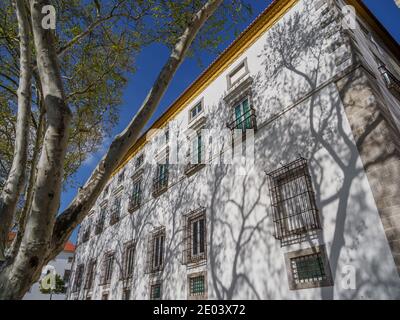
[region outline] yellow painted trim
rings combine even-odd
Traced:
[[[150,130],[160,128],[164,126],[171,120],[183,109],[195,99],[223,72],[246,50],[270,28],[290,9],[299,1],[297,0],[275,0],[272,4],[267,7],[250,25],[247,29],[243,31],[235,41],[178,97],[178,98],[153,124],[138,140],[131,149],[127,153],[112,175],[114,175],[123,167],[143,148],[146,143],[146,137]],[[347,0],[347,3],[354,6],[357,12],[373,29],[382,39],[395,56],[399,57],[399,47],[396,42],[367,8],[367,7],[358,0]]]
[[[167,122],[172,120],[177,114],[201,94],[205,89],[213,81],[223,72],[247,49],[267,30],[287,12],[292,7],[299,1],[297,0],[276,0],[261,13],[245,31],[241,33],[237,39],[204,71],[158,119],[154,123],[138,140],[123,159],[118,167],[114,170],[113,175],[117,172],[145,146],[146,142],[146,138],[147,134],[151,129],[162,128]]]

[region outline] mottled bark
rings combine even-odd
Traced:
[[[27,158],[28,139],[29,129],[29,120],[31,109],[31,79],[32,75],[31,62],[31,48],[29,30],[29,22],[24,0],[16,0],[15,4],[19,33],[20,55],[20,70],[19,83],[17,95],[18,99],[18,106],[16,132],[13,161],[8,177],[3,190],[0,196],[0,262],[5,260],[5,248],[8,236],[15,213],[18,200],[24,186],[25,171]]]
[[[11,261],[7,261],[0,274],[0,299],[16,299],[21,298],[40,274],[42,266],[47,262],[45,259],[52,233],[56,214],[59,208],[64,161],[67,144],[67,136],[71,113],[65,102],[65,97],[55,49],[54,35],[52,29],[45,29],[41,28],[42,15],[41,10],[44,5],[48,5],[50,1],[40,0],[30,0],[30,4],[34,41],[37,57],[37,65],[43,92],[47,118],[47,125],[43,145],[37,167],[38,167],[33,196],[31,212],[27,218],[26,227],[17,255]]]

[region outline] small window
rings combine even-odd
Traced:
[[[150,299],[153,300],[160,300],[161,298],[161,283],[155,283],[150,286]]]
[[[321,246],[292,252],[286,254],[286,262],[288,270],[288,276],[290,288],[293,290],[328,286],[332,286],[333,284],[328,261],[325,250],[325,246]]]
[[[135,244],[132,242],[131,242],[126,245],[124,253],[124,277],[125,279],[133,277],[134,263]]]
[[[196,104],[193,108],[190,109],[190,120],[192,120],[198,116],[203,110],[202,103],[202,101],[200,101],[200,102]]]
[[[98,234],[102,232],[103,231],[106,215],[106,207],[102,207],[100,210],[99,216],[97,221],[96,226],[95,233]]]
[[[150,237],[148,246],[147,269],[149,273],[154,273],[162,270],[164,265],[164,261],[165,239],[165,228],[161,228],[161,229],[152,234]]]
[[[245,60],[236,67],[228,76],[228,86],[229,88],[233,86],[239,81],[248,73],[247,62],[246,60]]]
[[[68,257],[67,261],[68,263],[72,263],[73,259],[72,255],[71,257]]]
[[[140,168],[144,162],[144,155],[143,153],[141,154],[136,158],[135,163],[135,168],[136,170]]]
[[[163,164],[162,162],[158,164],[157,163],[156,174],[153,180],[153,196],[156,197],[163,193],[163,192],[167,190],[168,186],[169,168],[169,152],[167,148],[165,155],[165,156]]]
[[[206,287],[207,289],[206,280],[206,274],[204,273],[195,273],[197,274],[189,275],[188,279],[189,285],[189,299],[205,299],[207,296],[207,292]]]
[[[63,280],[65,284],[68,284],[69,280],[70,280],[71,270],[66,269],[64,272]]]
[[[113,269],[114,259],[114,253],[107,253],[105,256],[103,264],[103,270],[102,285],[111,283]]]
[[[90,290],[91,289],[93,288],[93,285],[95,277],[96,267],[96,261],[97,260],[93,259],[89,262],[86,278],[85,288]]]

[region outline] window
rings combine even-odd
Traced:
[[[189,155],[190,160],[185,169],[185,174],[189,175],[195,172],[196,170],[194,169],[199,169],[205,166],[204,151],[204,147],[202,134],[201,130],[198,130],[195,136],[191,139],[191,143],[190,156]]]
[[[74,293],[75,292],[79,291],[81,287],[83,275],[84,270],[84,266],[85,265],[81,264],[77,266],[74,282],[73,289]]]
[[[125,170],[121,170],[123,171],[118,175],[118,179],[117,180],[118,184],[120,184],[124,181],[125,175]]]
[[[202,103],[202,101],[200,101],[200,102],[196,104],[193,108],[190,109],[190,120],[192,120],[198,116],[203,110]]]
[[[68,263],[72,263],[73,259],[73,256],[69,256],[71,257],[68,257],[67,261]]]
[[[136,170],[140,168],[144,162],[144,155],[143,153],[141,154],[136,158],[135,163],[135,168]]]
[[[132,191],[132,193],[129,206],[129,211],[132,212],[140,207],[141,203],[142,192],[141,187],[142,181],[141,179],[137,179],[139,180],[134,181]]]
[[[86,278],[85,289],[92,289],[94,281],[96,269],[96,261],[97,260],[94,259],[90,260],[87,272]]]
[[[85,226],[82,238],[82,242],[86,242],[88,241],[90,237],[91,227],[91,219],[88,219],[86,223],[86,226]]]
[[[114,253],[107,253],[104,258],[103,271],[102,284],[109,284],[111,281],[113,269],[114,257]]]
[[[255,115],[254,111],[250,106],[250,101],[249,97],[247,97],[244,99],[239,103],[235,105],[234,110],[234,121],[232,124],[233,129],[240,129],[244,130],[249,129],[254,129],[255,127]]]
[[[100,211],[97,223],[96,224],[96,228],[95,233],[98,234],[102,232],[104,227],[104,225],[106,214],[106,207],[102,207],[100,210]]]
[[[186,238],[186,250],[185,257],[186,263],[195,263],[203,261],[206,259],[206,217],[203,209],[200,213],[196,212],[192,213],[187,217]]]
[[[290,289],[294,290],[318,287],[329,286],[333,285],[330,269],[324,246],[320,246],[288,253],[286,253],[285,258],[288,270],[288,276]]]
[[[125,279],[129,278],[133,276],[134,265],[134,261],[135,245],[133,242],[126,244],[124,255],[124,277]]]
[[[122,300],[130,300],[131,292],[131,290],[126,288],[123,291]]]
[[[169,163],[169,154],[167,149],[165,160],[165,161],[166,162],[157,164],[156,175],[154,179],[153,180],[153,196],[158,196],[167,190],[168,186],[169,166],[168,161]]]
[[[165,137],[165,141],[168,142],[169,141],[169,137],[170,133],[168,128],[167,128],[164,133]]]
[[[229,88],[233,86],[238,82],[248,73],[247,60],[245,60],[236,67],[228,76],[228,88]]]
[[[161,284],[160,282],[158,283],[151,284],[150,289],[150,299],[153,300],[160,300],[161,298]]]
[[[70,280],[71,270],[66,269],[64,272],[63,280],[66,285],[68,284],[69,280]]]
[[[110,225],[112,225],[119,221],[120,217],[121,205],[121,197],[116,197],[114,200],[114,201],[111,214],[110,221]]]
[[[269,174],[271,203],[273,208],[273,220],[275,227],[275,238],[286,241],[295,240],[310,231],[320,229],[320,224],[317,207],[316,207],[314,191],[313,192],[311,177],[309,173],[307,160],[303,158],[299,159]]]
[[[147,264],[147,269],[149,273],[154,273],[162,270],[164,265],[164,260],[165,238],[165,228],[161,228],[150,236],[148,253]]]
[[[201,273],[197,273],[192,275],[189,275],[188,279],[189,289],[189,299],[205,299],[207,296],[206,275],[205,271]]]

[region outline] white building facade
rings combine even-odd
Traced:
[[[357,1],[303,0],[275,0],[175,102],[154,124],[126,156],[81,226],[68,299],[400,299],[400,158],[399,147],[400,109],[399,102],[400,84],[399,47],[366,8]],[[246,164],[242,164],[238,147],[231,154],[231,145],[243,139]]]

